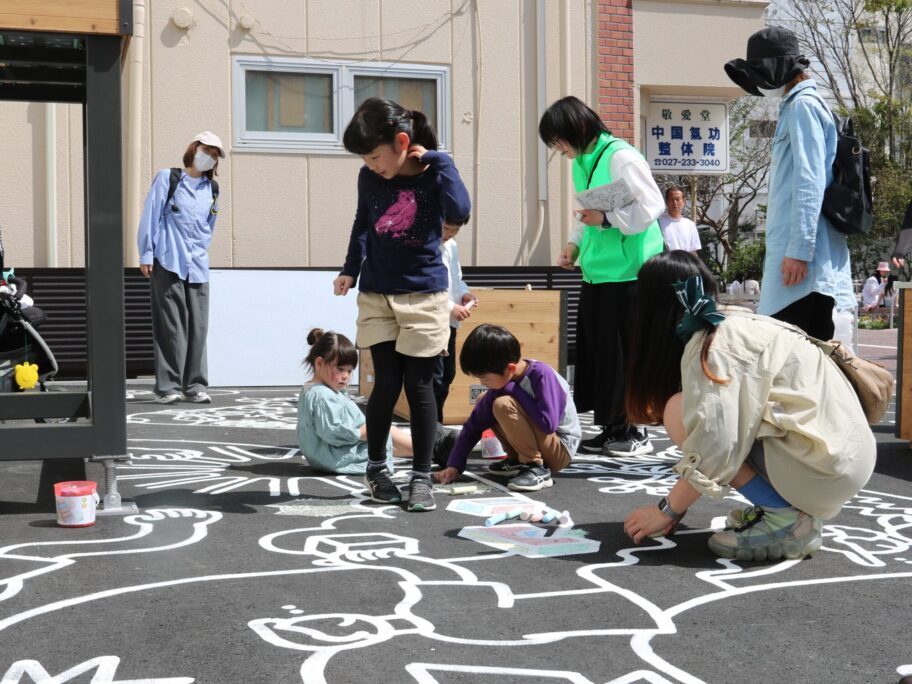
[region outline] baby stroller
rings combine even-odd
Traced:
[[[23,279],[9,276],[8,281],[4,279],[4,253],[1,234],[0,236],[0,392],[21,391],[14,379],[16,365],[27,362],[38,366],[38,383],[41,391],[47,391],[46,382],[55,376],[58,371],[58,365],[52,352],[36,329],[48,318],[41,309],[33,306],[22,309],[22,299],[27,293],[27,284]]]

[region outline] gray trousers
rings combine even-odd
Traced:
[[[167,270],[155,260],[151,277],[151,294],[155,371],[155,393],[159,396],[182,393],[191,395],[208,389],[206,344],[208,326],[209,284],[184,281],[176,274]]]

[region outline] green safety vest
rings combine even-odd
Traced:
[[[578,261],[585,282],[595,284],[610,282],[625,282],[636,280],[639,269],[645,261],[664,250],[664,241],[658,222],[654,221],[646,230],[634,235],[623,235],[619,229],[602,229],[596,226],[586,226],[582,239],[579,245],[580,253]],[[612,182],[610,167],[612,157],[618,150],[627,149],[640,153],[628,143],[603,132],[592,150],[575,158],[573,166],[574,185],[577,192],[607,184]]]

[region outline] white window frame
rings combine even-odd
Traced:
[[[437,121],[432,122],[437,132],[441,150],[448,151],[451,143],[450,70],[448,66],[427,64],[334,62],[304,58],[237,55],[233,57],[232,74],[232,108],[234,135],[232,151],[259,151],[296,153],[305,152],[340,154],[347,153],[341,143],[344,127],[354,114],[354,78],[361,76],[426,79],[436,81]],[[246,74],[247,70],[320,75],[330,75],[332,79],[333,133],[323,133],[248,131],[246,123]]]

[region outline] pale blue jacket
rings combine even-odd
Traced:
[[[165,202],[169,190],[170,169],[163,169],[157,173],[146,198],[138,232],[138,247],[141,264],[153,264],[153,258],[165,269],[192,283],[204,283],[209,281],[209,261],[208,250],[211,243],[218,210],[217,203],[213,202],[212,188],[210,180],[204,177],[195,189],[191,187],[186,172],[183,173],[170,202]]]
[[[360,428],[365,422],[365,416],[355,403],[346,393],[333,390],[322,384],[304,385],[299,397],[297,433],[300,450],[309,465],[319,470],[347,474],[365,474],[368,461],[368,442],[360,440]],[[387,459],[391,465],[392,442],[387,440]]]
[[[834,298],[838,309],[852,309],[855,305],[851,276],[849,252],[845,236],[834,229],[821,213],[824,191],[833,178],[832,165],[835,157],[838,135],[832,115],[820,98],[813,80],[804,80],[793,88],[783,100],[772,147],[766,234],[766,252],[763,283],[758,312],[764,315],[772,315],[814,291]],[[789,287],[784,286],[781,270],[782,261],[785,256],[808,262],[808,275],[800,284]]]

